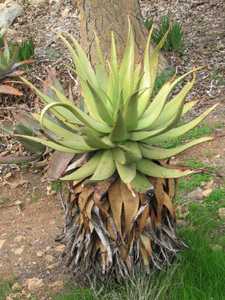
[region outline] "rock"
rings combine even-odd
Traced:
[[[213,189],[211,188],[207,188],[209,189],[206,189],[202,192],[204,197],[207,197],[212,193]]]
[[[0,240],[0,250],[1,250],[3,246],[6,241],[7,240]]]
[[[182,227],[186,227],[188,224],[188,222],[182,219],[178,219],[177,222],[177,226]]]
[[[2,35],[6,32],[9,27],[17,17],[23,14],[23,9],[21,5],[20,6],[17,2],[10,0],[8,0],[3,3],[0,3],[0,35]]]
[[[46,255],[45,258],[48,263],[52,263],[54,261],[54,257],[51,255]]]
[[[224,248],[220,245],[216,244],[212,245],[211,244],[211,249],[214,251],[222,251],[223,249]]]
[[[185,219],[188,215],[189,214],[189,210],[187,206],[182,205],[178,205],[180,206],[177,206],[176,211],[178,219],[179,220],[181,221],[181,219]]]
[[[17,282],[13,284],[12,289],[13,292],[18,292],[22,290],[22,286]]]
[[[29,4],[33,6],[42,6],[42,5],[47,3],[47,0],[28,0]]]
[[[57,292],[63,289],[64,285],[63,281],[57,281],[52,283],[48,286],[55,292]]]
[[[59,245],[54,249],[58,252],[63,252],[65,248],[65,245],[61,244],[63,245]]]
[[[218,213],[219,217],[224,220],[225,220],[225,207],[223,208],[219,208]]]
[[[51,270],[56,268],[58,265],[58,263],[54,263],[52,264],[47,266],[47,269]]]
[[[201,200],[204,198],[203,191],[199,186],[197,189],[191,192],[187,195],[187,198],[192,201]]]
[[[36,278],[35,277],[33,278],[27,279],[25,284],[30,292],[33,292],[37,290],[42,287],[43,287],[44,284],[42,279]]]
[[[44,254],[44,252],[40,251],[39,251],[35,254],[39,257],[42,257]]]
[[[69,13],[70,13],[70,9],[68,7],[66,8],[61,12],[61,16],[64,18],[68,17]]]
[[[21,242],[22,241],[24,237],[21,235],[18,236],[14,239],[16,243],[17,242]]]
[[[17,255],[21,255],[24,250],[24,246],[21,247],[14,250],[12,251]]]

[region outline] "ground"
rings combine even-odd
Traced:
[[[157,21],[159,17],[169,12],[175,18],[181,21],[184,28],[186,49],[182,58],[173,54],[166,54],[173,65],[177,66],[179,72],[200,64],[208,67],[200,73],[197,84],[191,97],[201,100],[191,116],[196,115],[207,107],[219,101],[219,107],[205,122],[202,126],[185,138],[189,139],[210,134],[216,136],[212,142],[197,147],[188,151],[173,162],[183,164],[202,169],[202,173],[186,180],[181,180],[177,198],[177,204],[178,224],[181,231],[186,227],[190,230],[203,227],[191,215],[202,218],[207,224],[206,219],[215,220],[212,226],[213,232],[206,226],[212,236],[213,249],[209,247],[213,257],[221,255],[212,251],[225,251],[224,235],[225,181],[225,138],[224,115],[225,87],[225,61],[224,57],[225,33],[225,1],[170,1],[162,0],[150,6],[149,1],[141,1],[144,16],[151,16]],[[2,294],[11,293],[7,300],[16,299],[55,299],[55,294],[63,289],[71,279],[60,263],[60,257],[63,247],[55,241],[55,237],[61,232],[63,224],[63,209],[55,194],[51,192],[44,178],[43,172],[36,167],[19,169],[14,165],[1,167],[2,176],[0,183],[0,276],[1,282],[9,282],[9,286],[0,284],[0,300],[6,299]],[[71,1],[43,1],[42,5],[35,7],[29,5],[29,1],[25,1],[25,15],[21,17],[15,22],[10,34],[20,39],[31,34],[35,40],[37,61],[42,61],[35,65],[29,75],[33,79],[37,74],[44,79],[46,66],[57,66],[65,81],[71,77],[64,65],[64,52],[62,46],[55,40],[53,31],[69,31],[78,36],[79,32],[79,25],[78,14]],[[36,100],[27,93],[21,98],[13,100],[13,109],[29,109],[39,105]],[[5,119],[11,115],[12,100],[5,99],[1,103],[0,119]],[[187,241],[201,248],[189,233],[185,231],[184,237]],[[95,299],[87,291],[87,296],[79,294],[76,298],[59,298],[63,299]],[[111,294],[98,299],[121,299],[115,295]],[[170,299],[188,299],[177,295]],[[222,300],[222,293],[213,299]],[[207,299],[201,296],[192,299]],[[140,298],[135,290],[136,299]],[[125,299],[133,299],[129,296]]]

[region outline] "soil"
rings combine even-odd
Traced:
[[[49,293],[58,291],[63,288],[61,282],[67,283],[69,276],[60,263],[60,256],[63,248],[55,242],[55,237],[60,234],[63,223],[63,210],[55,195],[48,195],[48,185],[43,178],[43,172],[32,169],[33,168],[22,170],[10,164],[4,172],[0,184],[0,280],[12,279],[20,284],[24,293],[23,299],[27,299],[30,292],[34,293],[38,299],[50,299]],[[159,1],[141,1],[142,10],[145,17],[150,16],[156,20],[169,12],[173,18],[178,19],[183,25],[186,44],[186,50],[182,58],[173,54],[168,54],[172,63],[181,71],[189,69],[195,65],[207,65],[207,69],[200,73],[198,82],[192,95],[197,99],[201,99],[193,114],[198,114],[200,110],[217,102],[221,103],[219,107],[207,120],[208,124],[224,123],[225,83],[225,4],[224,0],[204,1],[193,1],[161,0]],[[29,78],[38,83],[37,77],[45,78],[47,66],[54,66],[63,77],[65,85],[68,85],[67,80],[71,82],[75,91],[77,87],[76,81],[66,69],[65,64],[69,59],[63,47],[55,38],[55,31],[68,31],[79,37],[79,22],[78,13],[71,1],[39,1],[43,4],[36,6],[28,5],[29,1],[23,1],[25,14],[16,20],[9,35],[14,36],[19,40],[28,37],[34,38],[37,63],[33,65]],[[218,184],[225,183],[225,127],[215,130],[215,139],[211,142],[188,151],[179,158],[178,162],[183,160],[187,157],[205,162],[216,167],[218,172],[215,176]],[[35,97],[24,90],[24,97],[5,99],[1,104],[0,118],[12,117],[10,108],[31,110],[39,105]],[[29,291],[27,280],[33,278],[41,279],[43,284],[36,291]]]
[[[0,241],[4,241],[3,245],[0,249],[0,276],[1,280],[12,280],[20,283],[29,296],[29,289],[27,286],[27,279],[37,278],[42,280],[44,285],[40,290],[34,291],[40,300],[43,295],[46,300],[49,292],[52,292],[52,288],[48,288],[58,282],[68,281],[68,277],[64,271],[60,261],[61,254],[63,250],[63,246],[54,240],[61,232],[63,221],[63,210],[55,195],[47,195],[47,183],[42,180],[43,177],[41,172],[35,173],[30,169],[24,171],[18,170],[10,172],[11,175],[9,179],[4,179],[0,186],[1,191],[0,200]],[[56,285],[53,290],[58,291]]]

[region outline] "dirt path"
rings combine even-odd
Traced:
[[[63,212],[60,204],[54,195],[47,197],[47,186],[42,181],[41,173],[33,174],[30,169],[24,173],[16,171],[8,180],[1,183],[0,208],[0,276],[1,280],[12,279],[20,284],[22,288],[25,288],[24,293],[29,295],[29,292],[33,292],[37,295],[47,296],[49,290],[56,291],[63,288],[63,280],[66,276],[60,263],[60,256],[63,250],[63,246],[54,241],[56,237],[61,232],[63,221]]]

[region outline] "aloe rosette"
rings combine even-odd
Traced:
[[[9,84],[10,82],[11,84],[10,79],[20,76],[24,73],[23,71],[18,69],[21,67],[21,66],[31,64],[33,60],[23,59],[25,60],[20,60],[18,56],[19,50],[18,48],[11,45],[10,47],[6,41],[6,37],[2,37],[4,46],[0,48],[0,94],[6,94],[11,95],[20,96],[23,94],[16,88],[15,88]],[[22,47],[21,50],[23,50]]]
[[[34,114],[35,118],[40,121],[42,127],[51,133],[51,138],[47,140],[35,137],[26,137],[32,140],[37,141],[58,151],[72,153],[90,153],[90,159],[82,166],[69,175],[63,177],[62,180],[82,180],[86,178],[93,182],[109,179],[116,171],[124,184],[130,184],[135,191],[144,192],[149,188],[148,176],[163,178],[176,178],[190,174],[192,171],[188,170],[170,169],[159,165],[154,161],[167,159],[197,144],[211,140],[211,137],[203,137],[170,149],[166,149],[159,145],[166,141],[177,139],[199,124],[216,106],[211,107],[201,115],[190,122],[183,125],[179,125],[180,118],[195,105],[196,101],[185,102],[186,97],[194,85],[196,68],[177,78],[173,78],[164,84],[156,96],[152,98],[153,90],[158,68],[159,51],[166,39],[166,35],[150,54],[149,50],[152,30],[149,35],[142,64],[135,64],[135,48],[133,32],[130,26],[127,44],[122,61],[118,62],[115,40],[112,33],[111,56],[110,61],[105,62],[97,36],[96,42],[98,57],[98,63],[94,69],[80,45],[72,36],[60,36],[70,51],[75,67],[75,71],[80,82],[85,110],[79,108],[66,97],[62,90],[52,86],[52,90],[55,94],[55,98],[51,98],[32,86],[46,106],[40,114]],[[191,80],[187,81],[180,91],[168,101],[169,95],[178,84],[187,78],[189,74],[193,75]],[[49,117],[49,111],[53,117]]]
[[[45,94],[23,78],[25,83],[32,87],[43,102],[45,106],[40,114],[34,114],[35,119],[39,121],[44,131],[43,137],[19,136],[42,144],[58,151],[78,155],[87,154],[82,163],[76,164],[76,169],[65,175],[60,180],[74,182],[75,195],[74,202],[70,200],[68,206],[71,210],[66,224],[72,224],[64,238],[68,258],[67,265],[71,264],[74,271],[84,273],[91,270],[92,274],[98,273],[98,265],[103,273],[116,273],[118,277],[127,275],[134,266],[142,264],[147,268],[153,263],[158,266],[176,252],[179,243],[175,237],[174,226],[175,216],[173,206],[171,201],[175,194],[174,179],[193,173],[193,170],[172,167],[167,163],[168,159],[202,142],[210,141],[213,137],[202,137],[172,148],[163,147],[164,142],[178,139],[199,124],[217,105],[213,106],[191,121],[180,124],[181,117],[192,109],[197,101],[184,102],[195,82],[197,67],[180,77],[175,76],[165,83],[155,96],[154,87],[157,75],[160,50],[164,43],[167,35],[150,52],[151,30],[149,34],[142,62],[136,64],[134,35],[131,26],[129,26],[128,41],[121,61],[118,60],[116,43],[113,32],[111,40],[111,55],[109,60],[105,60],[97,35],[95,38],[98,61],[94,68],[80,45],[71,35],[65,34],[60,37],[70,51],[81,88],[82,98],[79,106],[66,97],[62,87],[58,82],[50,87],[52,92]],[[145,193],[154,186],[154,193],[150,202]],[[77,214],[71,213],[74,206],[78,207]]]

